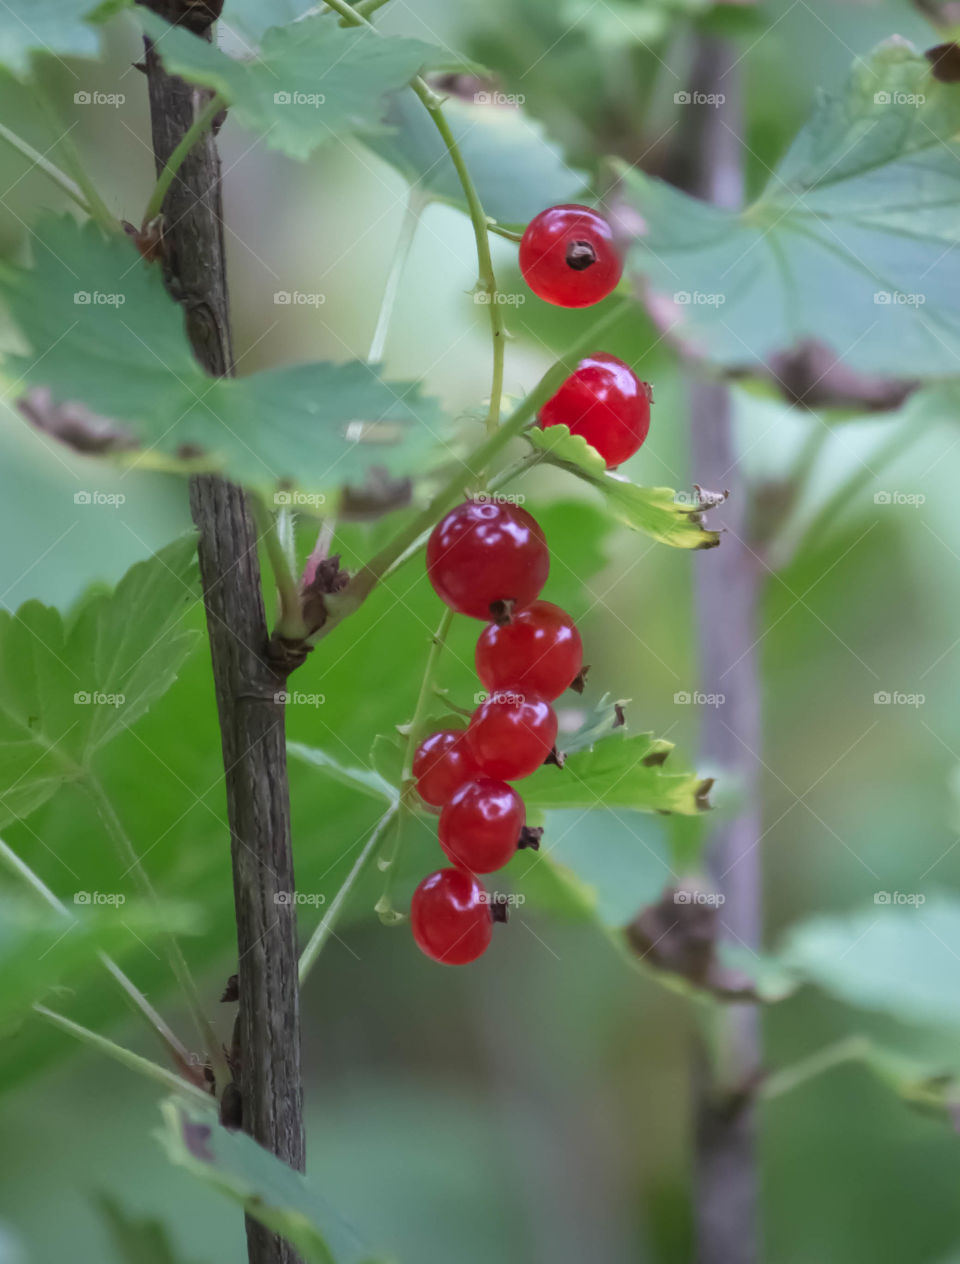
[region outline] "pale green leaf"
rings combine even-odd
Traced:
[[[581,436],[572,434],[566,425],[553,425],[544,429],[532,428],[527,433],[528,441],[552,463],[567,470],[599,490],[605,498],[608,510],[615,519],[632,529],[649,535],[660,542],[679,548],[700,549],[715,547],[720,541],[720,534],[703,526],[703,513],[717,502],[715,498],[702,499],[699,494],[679,494],[670,488],[638,486],[616,473],[608,471],[600,454]]]
[[[960,88],[935,81],[926,58],[904,41],[895,38],[856,63],[844,91],[835,96],[824,95],[757,202],[740,214],[706,205],[633,168],[624,171],[624,194],[646,225],[632,250],[631,262],[661,300],[656,304],[671,332],[698,353],[727,366],[755,364],[807,337],[824,341],[853,369],[907,377],[956,375],[960,349],[960,321],[955,302],[960,279],[959,229],[955,208],[960,187]]]
[[[0,61],[20,77],[26,77],[30,71],[31,57],[35,54],[46,54],[56,57],[97,57],[99,53],[99,34],[92,23],[104,7],[101,0],[30,0],[29,4],[0,4]],[[124,6],[114,2],[109,5],[110,10]]]
[[[383,382],[375,367],[361,362],[303,364],[263,371],[240,379],[210,379],[193,358],[184,330],[182,312],[165,293],[159,268],[144,264],[130,241],[118,235],[107,239],[92,222],[81,227],[70,217],[46,217],[36,225],[34,267],[0,271],[0,291],[27,345],[29,353],[7,362],[23,384],[50,388],[55,402],[78,401],[97,414],[118,421],[154,457],[158,451],[174,460],[184,447],[203,452],[209,465],[245,484],[270,489],[285,478],[316,491],[363,475],[372,463],[404,474],[422,470],[442,424],[436,404],[422,397],[416,384]]]
[[[345,785],[369,796],[391,802],[397,798],[397,792],[394,786],[376,771],[371,769],[360,769],[343,765],[322,749],[297,742],[289,742],[287,746],[288,752],[296,758],[313,767],[322,770],[324,774]]]

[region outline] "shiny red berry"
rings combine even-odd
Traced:
[[[512,693],[495,693],[478,707],[471,718],[467,731],[467,742],[473,758],[484,776],[505,781],[526,777],[542,765],[555,743],[558,727],[556,714],[548,702]]]
[[[555,305],[572,308],[583,307],[599,302],[615,289],[622,274],[623,262],[613,242],[611,227],[595,210],[579,205],[562,205],[545,209],[528,224],[519,246],[519,265],[525,281],[539,297]]]
[[[453,863],[475,873],[491,873],[505,866],[516,852],[525,820],[525,809],[520,796],[506,782],[485,778],[463,784],[442,810],[438,826],[440,846]]]
[[[499,625],[492,622],[481,634],[477,643],[475,657],[477,672],[484,687],[492,693],[509,690],[551,701],[569,687],[582,669],[582,642],[576,627],[568,614],[553,603],[540,600],[513,615],[509,622]]]
[[[649,431],[652,391],[648,383],[640,381],[626,363],[611,355],[597,352],[580,361],[574,372],[540,410],[539,423],[542,428],[560,424],[566,425],[573,434],[580,435],[601,454],[609,468],[617,466],[633,455],[643,443]]]
[[[477,770],[465,742],[465,731],[441,730],[427,737],[417,748],[413,759],[412,770],[420,797],[427,803],[436,807],[443,807],[459,787],[476,775]]]
[[[428,875],[417,887],[412,898],[410,913],[412,931],[417,944],[426,955],[443,964],[454,965],[467,964],[482,955],[491,942],[493,920],[491,907],[485,888],[474,875],[458,868],[446,868]]]
[[[456,507],[436,524],[427,544],[427,567],[430,580],[440,599],[457,612],[485,620],[498,613],[498,603],[507,603],[507,609],[525,607],[539,595],[549,572],[549,554],[542,530],[531,515],[516,505],[485,500],[470,500]]]

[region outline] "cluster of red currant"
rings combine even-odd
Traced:
[[[413,770],[420,798],[440,811],[438,832],[441,847],[454,867],[439,870],[421,881],[412,899],[411,920],[416,943],[428,956],[447,964],[464,964],[475,959],[489,946],[493,923],[503,912],[476,876],[502,869],[521,846],[538,846],[540,831],[527,828],[523,801],[509,783],[531,775],[553,751],[559,725],[551,702],[580,676],[583,644],[571,618],[555,604],[537,600],[549,572],[549,554],[542,530],[530,513],[513,504],[477,498],[457,506],[436,525],[427,544],[427,572],[437,594],[454,611],[488,621],[476,644],[476,669],[488,696],[475,710],[465,731],[441,730],[424,739],[414,755]]]
[[[413,772],[421,799],[439,812],[439,845],[453,865],[428,875],[417,887],[411,903],[411,926],[418,946],[433,959],[446,964],[465,964],[481,956],[491,942],[493,921],[504,919],[503,906],[491,898],[477,876],[501,870],[520,847],[538,846],[540,831],[527,828],[523,800],[508,783],[531,775],[553,751],[559,725],[551,703],[582,674],[582,644],[574,623],[562,609],[538,598],[549,572],[549,554],[542,530],[530,514],[516,505],[478,497],[455,508],[436,525],[427,544],[427,571],[436,593],[454,611],[488,622],[476,645],[476,670],[488,694],[463,730],[442,730],[427,737],[414,752]],[[565,307],[586,307],[609,295],[619,282],[623,267],[608,223],[594,211],[580,206],[556,206],[541,213],[528,226],[520,243],[519,264],[529,286],[544,300]],[[634,454],[648,435],[652,392],[622,361],[603,352],[584,358],[538,414],[541,428],[563,423],[593,446],[611,468]]]

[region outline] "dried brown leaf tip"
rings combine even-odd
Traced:
[[[935,46],[925,51],[925,56],[930,63],[933,77],[942,83],[955,83],[960,82],[960,45],[954,42],[947,42]]]
[[[626,937],[632,949],[648,966],[680,976],[692,984],[725,1000],[754,999],[755,991],[752,981],[744,974],[722,964],[717,955],[720,922],[716,895],[693,886],[668,887],[658,902],[644,908],[626,928]]]

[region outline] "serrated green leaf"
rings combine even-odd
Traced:
[[[163,1124],[158,1136],[170,1160],[222,1194],[242,1205],[248,1214],[289,1241],[310,1264],[377,1264],[369,1247],[363,1245],[357,1233],[345,1223],[305,1178],[241,1132],[231,1132],[220,1126],[215,1111],[204,1111],[174,1098],[162,1104]]]
[[[99,35],[92,21],[103,6],[100,0],[31,0],[29,7],[21,6],[23,12],[17,12],[17,6],[4,4],[0,8],[0,61],[21,78],[29,75],[32,56],[37,53],[61,56],[96,58],[99,53]]]
[[[808,337],[826,342],[852,369],[910,378],[955,374],[960,344],[960,324],[955,301],[960,275],[955,207],[960,125],[960,87],[934,81],[926,58],[902,40],[892,40],[856,62],[845,90],[838,96],[824,95],[757,202],[739,214],[704,204],[634,169],[623,170],[625,196],[642,217],[646,228],[631,250],[631,262],[658,295],[673,298],[669,308],[657,304],[672,332],[696,352],[727,366],[758,363]]]
[[[486,103],[469,103],[453,96],[444,103],[444,114],[463,155],[486,214],[504,224],[522,226],[548,205],[576,200],[586,185],[586,175],[567,166],[558,148],[547,140],[540,125],[526,117],[519,109]],[[462,188],[441,136],[422,105],[409,93],[392,95],[385,118],[390,130],[379,129],[362,139],[379,156],[399,170],[423,199],[445,202],[467,211]]]
[[[706,505],[697,496],[689,495],[681,499],[673,489],[643,487],[607,470],[603,457],[581,436],[572,434],[566,425],[553,425],[543,429],[536,427],[529,430],[526,436],[535,449],[544,453],[549,462],[567,470],[592,485],[604,495],[611,515],[629,528],[647,534],[659,541],[678,548],[693,549],[713,548],[721,542],[719,534],[703,526],[702,518]]]
[[[880,892],[875,906],[848,914],[814,918],[790,929],[777,953],[775,963],[801,981],[812,983],[851,1005],[892,1014],[902,1020],[955,1029],[960,1023],[960,901],[941,894],[925,900],[923,895]],[[916,903],[894,903],[895,899],[923,900]]]
[[[622,728],[588,748],[575,751],[565,761],[563,767],[544,766],[523,783],[524,802],[535,808],[621,808],[639,811],[696,815],[709,807],[708,794],[712,782],[695,773],[666,771],[664,765],[674,745],[647,733],[629,737]]]
[[[289,742],[287,748],[290,754],[313,767],[320,769],[327,775],[341,783],[372,797],[390,802],[395,801],[398,796],[396,788],[376,771],[368,769],[359,769],[343,765],[322,749],[297,742]]]
[[[271,490],[283,478],[317,491],[363,475],[372,463],[402,474],[422,470],[442,424],[436,403],[422,397],[416,384],[383,382],[376,367],[360,362],[303,364],[263,371],[238,379],[212,379],[204,375],[194,359],[184,331],[182,313],[164,291],[159,269],[143,263],[128,238],[105,238],[94,224],[79,225],[70,217],[47,217],[37,223],[34,267],[5,269],[0,275],[0,290],[30,352],[7,362],[22,383],[50,388],[55,402],[78,401],[96,413],[120,422],[144,447],[176,457],[184,446],[205,452],[210,466],[247,485]]]
[[[197,636],[179,625],[186,608],[197,601],[195,539],[187,536],[128,571],[112,594],[95,594],[84,600],[67,623],[56,610],[31,601],[14,613],[0,612],[0,823],[27,815],[87,766],[94,752],[135,722],[156,698],[169,688]]]
[[[123,892],[103,893],[115,903],[93,905],[94,892],[75,892],[75,896],[92,901],[69,906],[72,917],[68,922],[58,911],[24,897],[0,896],[0,971],[5,982],[0,994],[0,1025],[14,1021],[28,1011],[31,1005],[47,997],[51,990],[102,969],[99,952],[118,956],[171,930],[182,932],[194,929],[194,919],[185,909],[165,904],[162,908],[145,907],[142,903],[127,901]]]
[[[362,129],[377,127],[382,96],[407,84],[424,66],[442,64],[450,59],[436,47],[419,40],[395,37],[385,38],[370,29],[344,28],[328,17],[317,15],[265,31],[258,56],[247,60],[232,59],[214,45],[180,28],[172,28],[153,14],[144,11],[141,17],[146,31],[158,41],[157,49],[167,70],[191,82],[214,89],[226,99],[242,126],[263,135],[266,146],[300,160],[308,158],[320,145]]]

